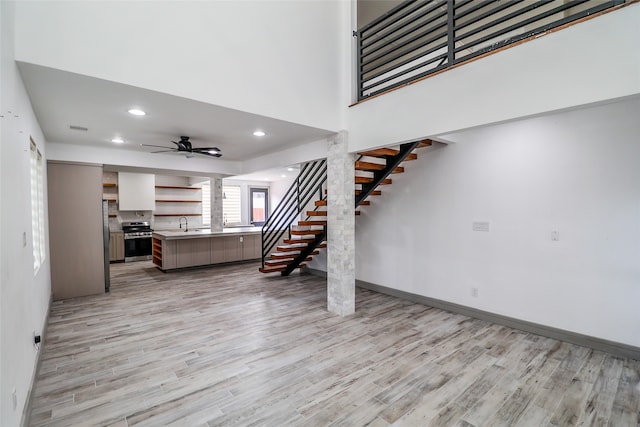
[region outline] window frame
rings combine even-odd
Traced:
[[[46,237],[44,211],[44,158],[33,138],[30,138],[30,144],[29,148],[30,152],[29,162],[30,178],[30,187],[32,226],[32,253],[34,261],[34,273],[37,273],[46,259]]]

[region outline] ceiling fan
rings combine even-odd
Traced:
[[[187,157],[192,157],[194,153],[199,154],[216,157],[221,157],[222,154],[219,148],[215,147],[193,147],[189,140],[189,136],[180,136],[180,142],[172,141],[177,147],[169,147],[145,144],[140,144],[144,146],[160,148],[164,148],[164,150],[156,151],[151,153],[174,152],[185,152]]]

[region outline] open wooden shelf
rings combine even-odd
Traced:
[[[201,203],[201,201],[199,200],[178,200],[156,199],[155,202],[160,203]]]
[[[175,189],[194,190],[201,190],[201,188],[199,187],[192,187],[176,186],[172,186],[156,185],[155,188],[164,189]]]
[[[183,213],[181,214],[154,214],[154,216],[161,217],[180,217],[185,216],[183,217],[194,216],[202,216],[202,214],[200,213]]]

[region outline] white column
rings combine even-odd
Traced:
[[[354,192],[355,186],[354,155],[348,152],[347,131],[341,131],[333,140],[329,141],[327,161],[327,230],[327,288],[327,303],[329,311],[342,316],[353,314],[355,310],[355,223]]]
[[[210,186],[211,192],[211,231],[223,231],[223,201],[222,178],[212,177]]]

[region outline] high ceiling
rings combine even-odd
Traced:
[[[19,67],[39,123],[48,142],[150,152],[157,149],[140,146],[145,144],[174,147],[172,141],[177,141],[181,135],[189,136],[194,147],[216,146],[222,150],[224,160],[241,161],[310,141],[323,139],[332,134],[329,130],[315,128],[235,110],[140,88],[26,63],[18,63]],[[147,114],[141,118],[127,113],[132,107],[144,110]],[[111,142],[116,136],[126,141],[120,145]],[[265,136],[259,137],[252,135],[255,130],[265,131]],[[77,126],[88,130],[74,130],[69,126]]]

